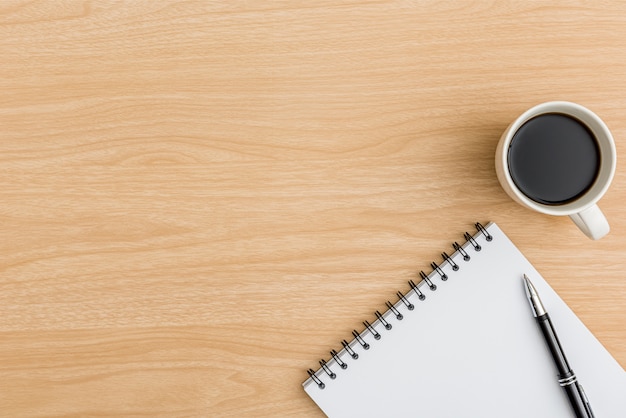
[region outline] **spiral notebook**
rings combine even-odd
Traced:
[[[568,417],[572,415],[567,398],[557,382],[556,370],[531,311],[523,289],[523,273],[531,279],[552,319],[569,362],[585,390],[596,418],[626,417],[626,372],[567,306],[495,223],[490,223],[485,227],[476,223],[477,233],[465,233],[463,245],[455,243],[452,254],[443,253],[441,264],[432,263],[428,274],[421,271],[419,283],[411,281],[406,293],[398,292],[395,303],[388,302],[386,312],[376,312],[375,320],[364,322],[364,330],[357,331],[322,360],[318,370],[309,369],[309,377],[303,384],[305,391],[329,417],[550,417]],[[590,269],[590,280],[595,275]]]

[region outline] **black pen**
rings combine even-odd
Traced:
[[[560,385],[565,391],[575,414],[576,418],[594,418],[594,416],[582,386],[578,382],[576,376],[570,367],[560,344],[554,328],[548,315],[533,285],[524,273],[525,292],[528,298],[534,315],[540,328],[552,356],[558,372],[558,381]]]

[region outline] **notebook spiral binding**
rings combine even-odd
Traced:
[[[398,300],[394,303],[387,301],[386,305],[388,309],[385,313],[375,312],[376,320],[372,323],[363,320],[364,330],[360,332],[356,330],[351,331],[354,338],[351,342],[344,340],[342,342],[343,349],[338,352],[334,350],[330,351],[331,358],[328,362],[323,359],[319,361],[320,367],[317,371],[310,369],[306,370],[310,378],[321,390],[326,387],[325,380],[329,379],[333,380],[339,377],[338,373],[348,368],[348,361],[358,361],[359,355],[357,350],[369,350],[372,346],[364,339],[365,335],[369,335],[376,340],[383,339],[383,331],[378,331],[376,327],[379,326],[392,333],[393,325],[390,321],[392,317],[399,322],[405,317],[398,308],[402,306],[412,312],[416,307],[403,292],[397,291]],[[430,291],[437,291],[437,286],[431,279],[437,277],[443,282],[447,281],[449,277],[442,268],[445,264],[449,265],[453,272],[457,271],[462,267],[452,259],[458,254],[463,262],[470,262],[471,256],[468,249],[479,252],[482,248],[474,236],[466,231],[463,236],[465,241],[462,245],[455,241],[452,245],[454,251],[452,255],[442,252],[443,261],[439,264],[432,262],[430,265],[432,269],[431,273],[427,274],[423,271],[419,272],[421,280],[419,284],[410,279],[408,283],[411,291],[421,302],[428,296],[419,288],[422,283],[427,286]],[[482,224],[475,222],[476,236],[482,235],[487,242],[491,242],[493,238]]]

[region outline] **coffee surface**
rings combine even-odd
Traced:
[[[509,148],[509,169],[514,183],[527,197],[542,204],[555,205],[564,204],[574,200],[584,194],[593,184],[599,172],[600,160],[600,151],[594,136],[586,126],[574,118],[561,114],[552,113],[537,116],[524,123],[514,135]]]

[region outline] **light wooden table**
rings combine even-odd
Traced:
[[[543,2],[415,2],[325,1],[285,2],[4,1],[0,7],[0,415],[13,417],[144,416],[322,416],[301,388],[308,367],[314,367],[389,299],[477,221],[496,221],[618,360],[626,367],[626,170],[620,162],[613,185],[600,204],[612,226],[611,234],[597,243],[585,238],[568,219],[543,216],[517,206],[503,193],[495,177],[493,155],[500,134],[514,117],[533,104],[555,99],[577,101],[598,113],[614,132],[619,155],[626,156],[626,3],[578,2],[548,5]]]

